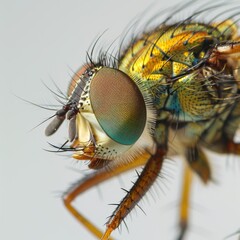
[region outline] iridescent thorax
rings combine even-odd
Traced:
[[[144,34],[132,44],[121,58],[119,68],[131,76],[137,76],[145,84],[147,89],[151,92],[155,107],[160,110],[159,118],[167,112],[171,113],[176,120],[185,122],[194,121],[207,120],[223,110],[225,106],[223,99],[231,97],[235,95],[237,91],[237,83],[233,84],[222,84],[220,79],[214,75],[219,71],[223,74],[233,74],[235,67],[228,63],[226,59],[222,59],[219,68],[219,62],[215,64],[211,62],[214,54],[213,50],[215,46],[222,42],[233,41],[237,39],[237,29],[232,21],[228,20],[227,21],[210,25],[195,23],[178,24],[167,26],[161,26],[148,33]]]

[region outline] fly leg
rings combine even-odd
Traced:
[[[164,157],[166,153],[166,151],[160,148],[158,148],[156,152],[153,156],[151,156],[140,175],[139,175],[138,179],[133,186],[120,203],[113,213],[108,223],[107,224],[107,228],[101,240],[106,240],[110,239],[110,235],[113,230],[117,228],[124,219],[130,212],[138,203],[149,189],[155,181],[159,175],[159,173],[161,169]]]
[[[207,184],[211,179],[211,170],[207,158],[201,149],[202,148],[196,146],[192,147],[187,147],[185,152],[185,156],[187,160],[188,164],[186,164],[184,171],[183,183],[182,190],[180,205],[179,222],[180,232],[178,236],[177,240],[183,240],[185,236],[186,232],[188,228],[189,216],[189,210],[191,191],[191,187],[193,179],[193,172],[194,172],[199,176],[203,183]]]
[[[143,153],[140,157],[137,158],[132,162],[128,164],[119,166],[112,169],[108,169],[106,168],[97,171],[92,174],[89,175],[82,179],[77,183],[76,183],[74,187],[67,190],[63,197],[63,200],[66,207],[69,212],[84,226],[94,235],[99,239],[101,238],[103,234],[101,230],[100,230],[90,221],[75,209],[73,205],[71,204],[74,200],[77,197],[84,192],[93,187],[109,179],[129,170],[136,168],[145,164],[147,159],[151,156],[147,153]],[[110,239],[112,240],[112,238],[108,238]]]
[[[178,237],[177,240],[183,240],[187,229],[188,228],[189,210],[191,189],[193,173],[189,166],[185,165],[183,180],[182,191],[181,201],[180,204],[180,211],[179,222],[180,232]]]

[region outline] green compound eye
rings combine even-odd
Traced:
[[[129,76],[119,70],[103,67],[96,74],[93,78],[90,85],[90,99],[93,111],[101,127],[110,138],[119,143],[125,145],[130,145],[136,142],[143,132],[146,122],[146,106],[142,95],[138,87]]]

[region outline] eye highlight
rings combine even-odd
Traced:
[[[115,141],[124,145],[130,145],[136,142],[143,132],[146,122],[146,106],[142,94],[137,86],[129,76],[119,70],[105,67],[104,67],[99,70],[91,81],[90,90],[90,99],[93,111],[100,125],[108,136]]]

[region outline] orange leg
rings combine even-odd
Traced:
[[[162,149],[158,149],[155,155],[151,156],[144,168],[138,179],[135,183],[131,189],[123,199],[114,212],[112,216],[107,224],[107,228],[101,240],[108,240],[112,231],[117,228],[124,219],[137,204],[142,198],[152,185],[157,178],[161,169],[165,153]]]
[[[188,226],[189,210],[189,204],[191,187],[192,181],[193,173],[189,166],[187,165],[185,165],[184,176],[183,180],[183,184],[182,195],[180,205],[180,220],[179,218],[180,233],[177,239],[179,240],[183,240]]]
[[[77,186],[72,189],[71,189],[65,194],[63,198],[65,206],[74,217],[82,224],[94,235],[99,239],[103,236],[103,234],[101,230],[100,230],[86,218],[73,207],[71,203],[79,195],[92,187],[96,186],[98,184],[129,170],[136,168],[145,164],[148,158],[149,160],[150,156],[150,155],[146,153],[145,152],[142,156],[136,159],[132,162],[126,165],[119,166],[112,169],[108,169],[106,168],[103,170],[99,170],[92,174],[82,179]],[[113,239],[109,237],[109,236],[112,230],[112,228],[108,228],[107,232],[105,233],[105,237],[102,239]]]

